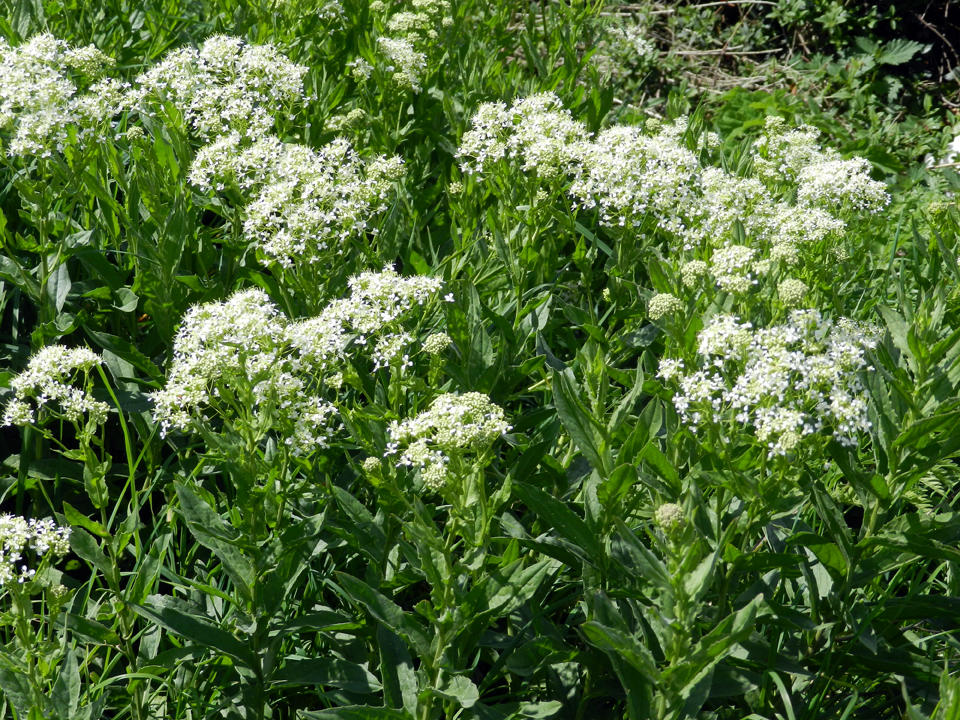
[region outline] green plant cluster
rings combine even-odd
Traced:
[[[846,2],[709,3],[483,2],[477,0],[17,0],[0,6],[0,716],[20,719],[179,718],[366,720],[954,718],[960,707],[956,623],[960,610],[960,432],[960,233],[954,79],[934,93],[908,64],[928,51],[919,40],[886,37],[899,11],[880,4],[863,18]],[[802,47],[811,27],[824,38],[801,62],[769,61],[777,42]],[[713,52],[718,37],[742,54],[733,66]]]

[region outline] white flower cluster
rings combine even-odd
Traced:
[[[616,126],[600,133],[593,142],[585,144],[576,176],[570,190],[577,206],[589,209],[597,208],[602,223],[615,226],[637,225],[648,217],[663,231],[681,237],[689,233],[691,226],[686,208],[695,207],[698,201],[697,184],[701,167],[696,155],[682,144],[681,137],[685,129],[685,121],[679,120],[663,127],[656,135],[648,135],[636,127]]]
[[[11,380],[10,384],[16,394],[5,407],[3,425],[27,425],[37,422],[42,411],[76,424],[80,424],[86,415],[89,424],[96,426],[105,422],[109,408],[105,403],[95,400],[86,387],[77,387],[72,384],[80,373],[84,374],[84,386],[90,370],[103,362],[99,355],[86,348],[70,348],[60,345],[51,345],[43,348],[31,358],[26,369]]]
[[[395,465],[418,469],[428,488],[438,489],[444,486],[452,477],[448,467],[451,457],[460,457],[467,452],[479,453],[489,448],[495,440],[511,429],[501,408],[490,401],[489,397],[481,393],[471,392],[463,394],[448,393],[438,396],[427,410],[412,418],[399,422],[394,421],[389,428],[389,441],[386,453],[387,457],[400,453]]]
[[[69,550],[70,528],[57,526],[52,519],[29,519],[9,514],[2,514],[0,518],[0,588],[14,581],[21,583],[29,582],[37,571],[23,562],[25,552],[32,551],[35,556],[36,564],[40,564],[46,559],[54,559],[64,556]]]
[[[326,0],[314,14],[318,19],[329,22],[336,21],[342,21],[347,17],[346,12],[342,4],[339,0]]]
[[[139,77],[130,99],[131,104],[146,112],[150,112],[155,101],[171,101],[183,114],[192,131],[201,139],[210,140],[235,132],[253,141],[272,131],[277,106],[303,98],[302,80],[307,68],[291,62],[271,45],[254,45],[237,38],[219,35],[208,38],[200,49],[182,48],[171,53],[160,63]]]
[[[817,141],[819,134],[816,128],[808,125],[787,129],[784,120],[777,116],[767,116],[765,123],[764,133],[753,143],[753,160],[756,173],[764,182],[773,183],[796,182],[801,169],[824,159],[824,153]]]
[[[422,77],[426,70],[426,55],[415,48],[413,41],[406,37],[394,38],[385,36],[378,38],[379,49],[389,64],[385,66],[385,70],[391,74],[397,85],[408,88],[414,92],[422,91],[421,83]]]
[[[786,278],[778,284],[778,294],[781,301],[788,307],[797,307],[802,303],[809,289],[805,283],[795,278]]]
[[[446,349],[452,345],[452,340],[449,335],[443,332],[438,332],[428,336],[423,343],[423,352],[429,355],[441,355]]]
[[[14,48],[0,37],[0,130],[12,130],[12,135],[7,152],[12,156],[34,156],[49,157],[55,152],[61,152],[74,136],[78,143],[87,143],[101,136],[109,126],[108,120],[123,108],[126,86],[112,79],[102,79],[104,73],[114,62],[93,46],[75,48],[49,34],[41,34]]]
[[[788,183],[797,185],[797,197],[799,205],[834,210],[849,208],[859,211],[874,212],[886,206],[890,200],[883,183],[871,179],[869,175],[870,165],[864,158],[842,159],[834,149],[820,147],[817,141],[818,131],[808,125],[785,131],[783,119],[776,117],[768,117],[763,135],[754,144],[753,162],[758,176],[769,184],[778,185]]]
[[[407,362],[413,337],[394,328],[398,321],[414,307],[419,307],[438,295],[443,281],[427,277],[402,278],[389,268],[379,273],[366,272],[349,280],[351,296],[331,302],[319,316],[290,322],[259,288],[238,292],[225,301],[195,306],[186,314],[174,342],[174,354],[165,388],[152,394],[154,413],[164,435],[172,429],[197,431],[209,424],[208,408],[214,406],[222,418],[230,418],[233,423],[245,423],[257,433],[277,432],[286,434],[284,441],[295,454],[305,454],[328,443],[337,411],[323,396],[330,390],[337,391],[343,380],[340,371],[356,351],[366,350],[370,337],[383,336],[370,352],[377,366]]]
[[[675,380],[680,388],[672,400],[682,420],[694,428],[706,422],[722,424],[732,416],[736,422],[754,427],[757,438],[768,446],[770,456],[785,455],[796,448],[803,438],[829,427],[835,439],[847,446],[855,446],[857,435],[871,428],[859,373],[868,368],[865,351],[876,346],[879,330],[844,318],[834,323],[814,310],[794,310],[785,324],[757,330],[729,315],[715,316],[698,336],[702,367],[684,375],[682,362],[665,358],[661,363],[660,376],[667,380]]]
[[[718,287],[722,290],[733,293],[745,293],[757,282],[753,274],[754,262],[758,252],[753,248],[740,245],[727,245],[715,250],[711,259],[711,271],[715,278]]]
[[[842,160],[835,151],[820,148],[814,128],[784,130],[782,119],[770,119],[763,137],[755,143],[753,158],[756,177],[740,177],[719,167],[705,166],[688,145],[684,118],[668,124],[649,123],[650,132],[628,126],[614,126],[593,137],[565,111],[557,96],[547,93],[516,101],[510,108],[499,102],[480,106],[469,129],[463,136],[458,153],[464,173],[488,173],[500,160],[517,158],[523,170],[547,178],[566,173],[571,181],[568,191],[576,207],[596,210],[603,225],[636,228],[649,223],[668,235],[681,251],[705,254],[696,261],[712,260],[716,268],[687,272],[684,283],[693,286],[702,275],[711,274],[721,290],[744,292],[775,263],[797,265],[803,249],[840,236],[847,224],[838,213],[877,211],[890,201],[883,184],[869,178],[869,164],[863,159]],[[706,149],[717,146],[718,138],[709,132],[701,140]]]
[[[166,388],[152,394],[155,419],[161,422],[161,434],[166,434],[171,427],[185,430],[193,428],[194,422],[206,420],[203,409],[225,390],[252,387],[275,376],[274,371],[279,366],[283,335],[282,316],[263,291],[254,289],[235,293],[225,301],[195,306],[188,311],[174,340],[174,353]]]
[[[673,537],[681,534],[687,523],[686,514],[681,505],[674,503],[665,503],[657,507],[654,513],[654,521],[659,528],[669,537]]]
[[[656,60],[659,54],[654,44],[648,37],[648,31],[642,26],[632,21],[627,23],[615,23],[608,28],[600,41],[597,52],[590,57],[591,63],[604,75],[616,78],[623,78],[638,69],[647,67]]]
[[[519,158],[525,171],[535,171],[540,177],[550,177],[569,171],[579,154],[579,146],[588,140],[589,135],[583,123],[576,122],[553,93],[542,93],[518,100],[509,108],[503,103],[498,102],[481,104],[474,116],[471,129],[463,135],[458,152],[462,170],[468,174],[484,172],[503,159]]]
[[[392,34],[410,38],[415,41],[436,41],[439,36],[437,26],[448,27],[452,25],[452,18],[450,18],[451,6],[449,0],[411,0],[409,4],[410,10],[402,10],[391,15],[386,24],[386,29]]]
[[[838,236],[845,227],[844,221],[817,207],[805,207],[801,210],[791,203],[776,198],[770,189],[757,178],[746,178],[734,175],[716,167],[703,168],[699,181],[700,200],[690,225],[694,226],[686,240],[684,248],[688,250],[704,244],[722,245],[730,242],[731,231],[739,223],[747,237],[751,238],[758,247],[784,248],[778,254],[785,255],[797,252],[796,248],[805,244],[813,245],[833,235]]]
[[[268,136],[244,148],[240,136],[234,132],[200,150],[190,171],[190,181],[202,190],[223,189],[229,182],[252,194],[252,200],[246,208],[245,233],[271,261],[288,268],[300,263],[313,263],[343,252],[343,243],[373,231],[370,222],[386,210],[396,182],[402,177],[403,167],[400,157],[380,157],[364,160],[346,139],[340,138],[317,150],[298,144],[284,144],[276,137]]]
[[[655,320],[659,320],[665,317],[677,315],[683,312],[684,308],[684,304],[678,298],[671,294],[667,293],[659,293],[650,298],[648,305],[648,314],[651,319]]]
[[[870,164],[865,158],[853,158],[848,160],[839,159],[824,161],[802,168],[799,174],[797,197],[800,204],[813,207],[821,207],[831,210],[841,210],[849,207],[857,211],[873,212],[887,205],[890,199],[883,183],[871,179],[869,174]]]
[[[451,6],[448,0],[413,0],[408,4],[409,9],[404,9],[391,15],[386,22],[385,29],[390,34],[377,37],[378,50],[383,60],[381,68],[390,75],[397,86],[416,92],[421,92],[423,78],[427,71],[427,54],[439,37],[438,27],[448,28],[452,26]],[[359,80],[368,77],[372,68],[365,60],[358,59],[353,66],[355,76]],[[370,5],[371,12],[381,8]]]

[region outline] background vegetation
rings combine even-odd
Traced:
[[[11,52],[44,32],[77,48],[92,44],[115,61],[108,75],[131,84],[174,52],[221,34],[272,47],[304,70],[302,94],[263,102],[279,139],[320,149],[342,136],[354,146],[359,186],[387,189],[317,263],[278,264],[245,227],[258,186],[229,178],[208,188],[190,176],[206,138],[170,88],[110,114],[93,143],[73,129],[52,152],[17,152],[13,143],[21,112],[11,77],[0,77],[0,243],[0,384],[8,404],[29,362],[45,347],[91,348],[101,358],[59,378],[90,393],[80,418],[54,411],[1,428],[0,509],[72,528],[67,555],[35,547],[22,558],[37,574],[23,579],[10,540],[0,557],[15,573],[0,586],[0,716],[23,718],[478,718],[953,718],[960,710],[956,629],[960,611],[960,518],[957,506],[960,405],[960,172],[960,14],[950,4],[800,0],[659,3],[299,0],[0,0],[0,50]],[[791,308],[772,280],[740,297],[706,283],[685,285],[681,262],[714,258],[676,249],[664,203],[610,224],[600,203],[574,194],[581,161],[548,158],[522,165],[537,137],[492,164],[471,156],[464,145],[480,107],[550,92],[553,116],[576,124],[568,143],[621,124],[673,143],[697,163],[745,178],[759,178],[757,141],[776,136],[768,117],[817,129],[817,146],[869,161],[868,174],[891,198],[873,213],[842,206],[843,232],[804,247],[799,278],[824,318],[848,317],[876,329],[856,373],[870,422],[846,445],[825,426],[784,455],[771,454],[751,424],[729,420],[696,432],[677,411],[678,386],[662,375],[662,358],[697,362],[698,335],[716,314],[733,313],[761,328],[785,324]],[[339,427],[301,454],[286,444],[296,425],[278,400],[260,415],[251,411],[257,379],[241,372],[212,379],[209,416],[187,430],[161,426],[154,398],[172,384],[191,308],[259,288],[277,309],[248,331],[283,364],[294,346],[256,331],[334,312],[336,299],[359,297],[347,279],[390,265],[401,276],[430,276],[444,283],[364,331],[356,312],[344,326],[351,339],[408,335],[407,350],[377,359],[361,342],[307,377],[335,399]],[[447,445],[444,481],[399,464],[399,424],[428,412],[447,394],[480,393],[501,409],[508,431]],[[398,77],[378,38],[396,35],[404,11],[426,17],[412,35],[425,63],[415,81]],[[698,196],[682,204],[683,221],[744,247],[756,240],[744,219],[718,226],[696,214]],[[765,184],[772,198],[803,216],[795,182]],[[232,347],[229,314],[209,340],[245,357],[251,346]],[[377,158],[401,157],[404,171],[375,182]],[[656,295],[673,295],[680,305],[656,311]],[[280,170],[261,185],[283,184]]]

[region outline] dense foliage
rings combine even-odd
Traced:
[[[0,307],[3,465],[0,474],[0,718],[204,718],[386,720],[581,718],[952,718],[960,707],[956,621],[960,613],[960,261],[960,73],[950,4],[855,3],[850,0],[600,3],[455,0],[6,0],[0,6]]]

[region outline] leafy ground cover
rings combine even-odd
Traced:
[[[956,508],[960,450],[959,75],[950,2],[925,8],[833,0],[701,3],[478,2],[474,0],[103,1],[17,0],[0,7],[0,305],[3,466],[0,476],[0,716],[16,718],[287,718],[357,720],[663,718],[953,718],[960,709],[956,630],[960,609],[960,517]]]

